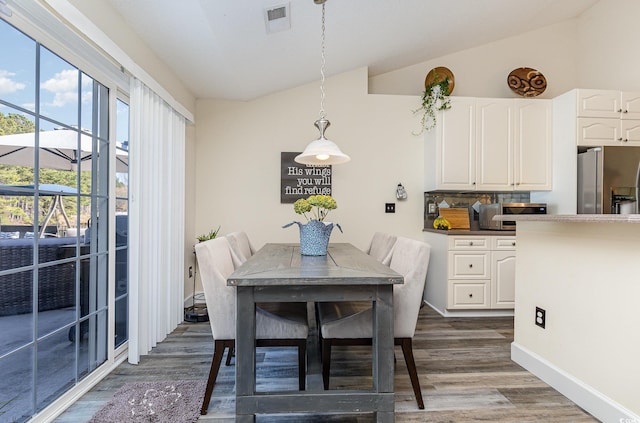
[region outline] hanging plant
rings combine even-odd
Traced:
[[[436,126],[437,120],[436,115],[438,111],[446,110],[451,107],[449,95],[450,95],[450,85],[453,82],[447,77],[441,80],[436,72],[433,81],[426,85],[422,97],[422,102],[421,107],[413,111],[414,114],[422,113],[420,121],[421,128],[419,132],[413,134],[416,135],[421,135],[424,131],[428,131],[432,129]]]

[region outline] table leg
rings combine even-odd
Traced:
[[[373,390],[380,393],[394,393],[394,342],[393,319],[393,287],[389,285],[378,286],[376,300],[373,304],[373,337],[372,341],[373,355]],[[394,422],[395,420],[393,397],[391,397],[391,404],[387,404],[392,411],[388,412],[379,412],[375,413],[376,422],[383,423]]]
[[[251,414],[246,414],[244,410],[238,408],[238,397],[255,395],[256,387],[255,344],[256,325],[255,318],[255,304],[253,287],[237,287],[237,297],[236,306],[237,308],[235,350],[236,348],[236,422],[249,423],[255,423],[255,415]]]

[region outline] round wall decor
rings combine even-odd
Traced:
[[[524,97],[534,97],[539,95],[544,92],[547,86],[547,82],[546,79],[542,73],[534,69],[527,67],[522,67],[513,70],[508,76],[507,81],[509,88],[515,93]]]
[[[429,71],[425,79],[425,89],[435,83],[436,84],[447,79],[449,80],[448,91],[449,91],[448,95],[452,94],[455,84],[454,76],[451,70],[445,67],[435,67]]]

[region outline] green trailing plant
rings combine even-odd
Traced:
[[[208,234],[204,234],[197,236],[197,241],[202,242],[216,238],[219,232],[220,228],[220,226],[215,230],[211,230]]]
[[[428,131],[432,129],[436,126],[437,120],[436,115],[438,111],[450,109],[451,106],[449,97],[450,93],[450,82],[449,78],[439,79],[437,73],[433,82],[426,86],[422,96],[422,103],[420,108],[413,110],[414,114],[422,113],[420,121],[421,128],[419,132],[413,134],[416,135],[421,135],[424,131]]]

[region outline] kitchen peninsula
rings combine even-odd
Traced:
[[[516,217],[517,256],[516,260],[514,341],[512,345],[512,359],[543,380],[593,415],[604,422],[640,421],[640,361],[637,356],[640,349],[640,314],[638,302],[640,295],[640,215],[522,215]],[[544,315],[539,314],[537,308],[544,310]]]

